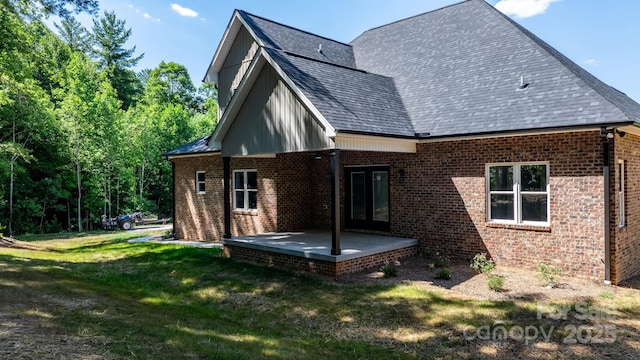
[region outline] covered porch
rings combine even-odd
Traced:
[[[304,271],[334,277],[378,266],[386,262],[390,262],[416,255],[418,250],[418,241],[414,239],[402,238],[381,235],[350,232],[341,232],[341,254],[332,254],[331,240],[332,236],[331,231],[315,230],[306,230],[294,232],[278,232],[253,235],[237,236],[223,240],[225,255],[233,258],[277,267],[295,271]]]

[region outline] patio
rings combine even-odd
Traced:
[[[332,236],[330,231],[315,230],[307,230],[298,232],[290,232],[270,233],[255,235],[239,236],[223,240],[225,255],[236,259],[265,264],[269,266],[275,266],[297,271],[305,271],[330,276],[338,276],[359,271],[381,265],[387,261],[393,261],[417,254],[418,241],[414,239],[400,238],[374,234],[367,234],[351,232],[341,232],[341,255],[331,255],[331,242]]]

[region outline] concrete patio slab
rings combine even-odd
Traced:
[[[331,232],[318,230],[307,230],[298,232],[288,232],[268,233],[256,235],[238,236],[228,239],[223,239],[223,244],[289,255],[330,262],[340,262],[418,245],[418,241],[414,239],[402,238],[373,234],[346,232],[341,232],[341,255],[331,255]]]

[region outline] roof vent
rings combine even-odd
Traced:
[[[526,89],[529,85],[529,83],[526,83],[524,77],[524,75],[521,75],[518,90],[522,90]]]
[[[322,54],[322,44],[320,43],[318,47],[317,52]]]

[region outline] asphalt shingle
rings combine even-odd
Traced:
[[[176,156],[196,154],[215,153],[220,152],[220,149],[213,148],[208,146],[211,135],[210,133],[209,135],[202,137],[180,147],[167,152],[162,156]]]
[[[268,48],[267,52],[296,85],[332,125],[337,131],[388,135],[392,136],[413,137],[414,133],[413,126],[405,110],[394,83],[391,78],[318,61]]]
[[[265,47],[294,53],[308,58],[331,63],[346,67],[355,68],[355,62],[353,52],[350,45],[339,42],[275,22],[246,12],[238,9],[238,12],[252,29],[258,38],[264,43]]]
[[[436,137],[479,133],[602,124],[625,121],[637,121],[640,117],[640,105],[623,94],[603,83],[535,36],[481,0],[470,0],[367,31],[351,42],[358,68],[393,78],[416,131]],[[529,86],[520,90],[521,75]]]

